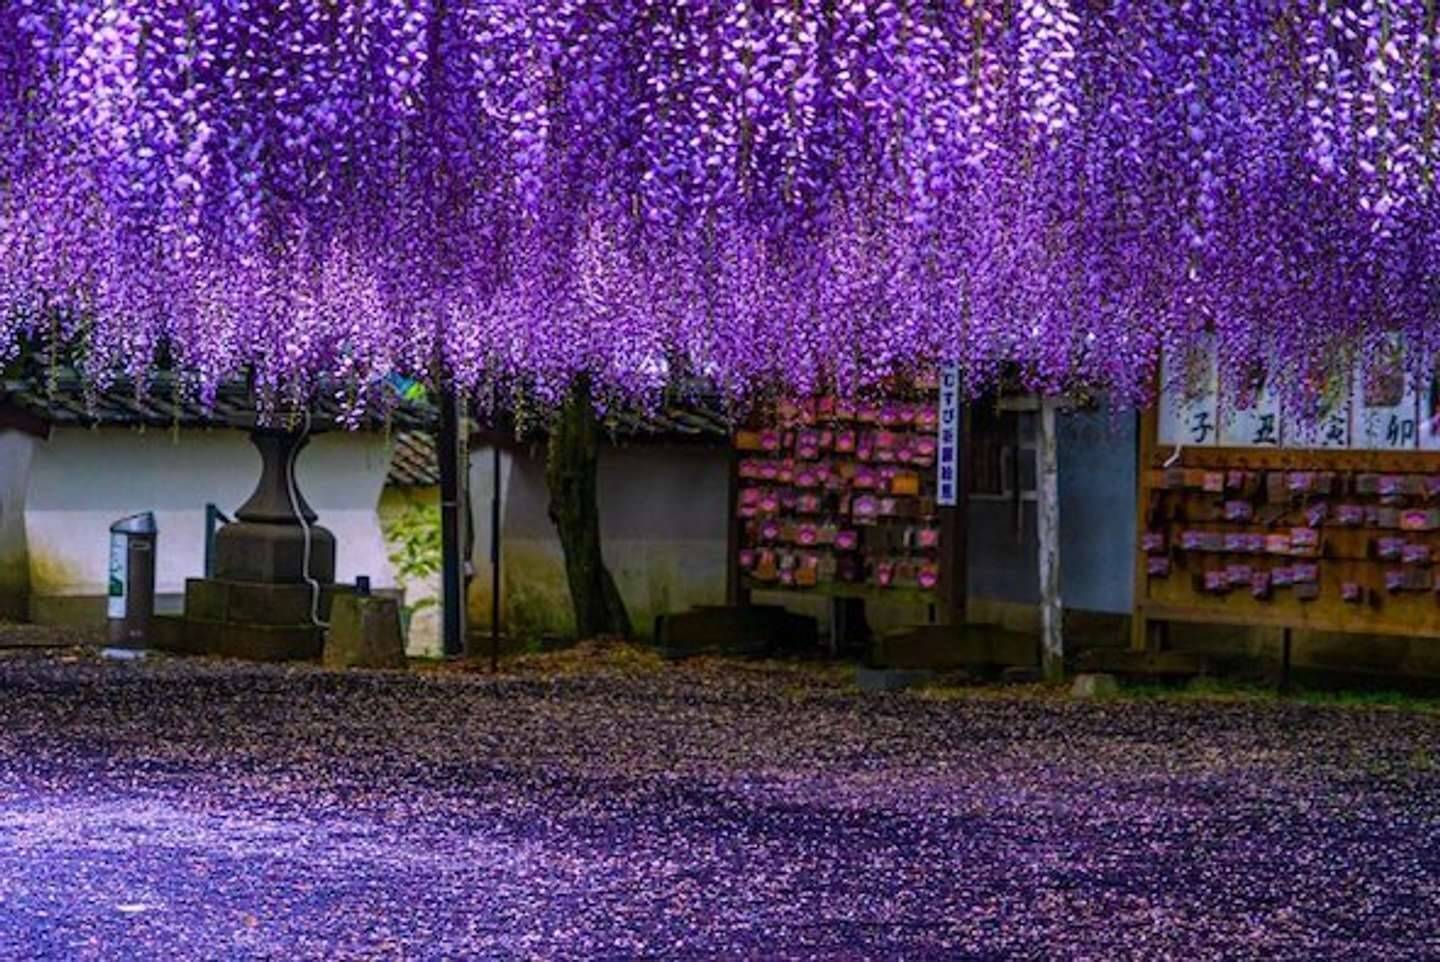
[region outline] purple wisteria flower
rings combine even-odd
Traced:
[[[855,389],[918,365],[959,360],[974,392],[1009,371],[1038,391],[1100,386],[1125,401],[1147,398],[1161,350],[1213,335],[1226,362],[1275,357],[1275,380],[1297,396],[1314,391],[1330,358],[1401,330],[1424,359],[1440,346],[1440,207],[1435,199],[1437,14],[1426,0],[1023,0],[1014,4],[944,0],[10,0],[0,15],[0,345],[13,353],[25,338],[77,350],[91,379],[146,372],[161,357],[191,373],[199,391],[244,370],[279,393],[335,378],[364,394],[390,371],[450,380],[477,394],[555,399],[580,371],[609,396],[649,397],[679,370],[707,376],[738,396],[766,387]]]

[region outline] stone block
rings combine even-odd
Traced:
[[[907,670],[879,669],[860,667],[857,671],[856,681],[860,689],[866,692],[880,692],[900,690],[926,684],[935,679],[935,673],[927,670]]]
[[[107,621],[106,596],[100,595],[71,596],[31,594],[28,600],[27,620],[36,624],[68,627],[102,625]]]
[[[1119,685],[1115,675],[1094,673],[1076,675],[1072,685],[1071,692],[1074,697],[1081,698],[1092,698],[1113,696],[1119,692]]]
[[[311,587],[307,584],[271,584],[221,579],[189,579],[186,584],[185,611],[187,617],[207,621],[229,621],[248,624],[289,625],[305,625],[311,622]],[[335,595],[354,592],[350,585],[321,585],[319,611],[321,620],[327,620]]]
[[[677,658],[705,654],[760,655],[782,650],[815,650],[818,646],[818,624],[815,619],[790,613],[778,606],[754,605],[703,606],[685,612],[666,614],[656,619],[655,645],[664,656]]]
[[[1129,677],[1182,680],[1209,673],[1209,663],[1206,657],[1194,653],[1174,651],[1145,651],[1097,649],[1085,653],[1079,660],[1079,671]]]
[[[264,583],[304,583],[306,572],[304,561],[305,531],[297,524],[240,521],[222,526],[215,535],[215,575],[222,580]],[[310,528],[311,548],[309,576],[325,584],[335,579],[335,537],[325,528],[315,525]]]
[[[1031,667],[1037,663],[1038,643],[1033,636],[1009,632],[992,625],[962,624],[958,625],[932,625],[901,629],[888,633],[877,640],[870,654],[874,666],[898,669],[977,669],[1001,667]]]
[[[259,661],[309,660],[319,658],[323,648],[323,634],[320,628],[307,624],[278,625],[242,623],[191,618],[186,616],[183,637],[178,650],[190,654],[204,654]]]
[[[337,598],[331,612],[330,627],[325,639],[323,660],[325,667],[333,669],[355,668],[388,669],[403,668],[407,665],[401,628],[398,603],[392,598],[348,594]]]
[[[157,650],[176,653],[197,653],[190,651],[188,641],[189,637],[183,616],[171,615],[157,615],[151,620],[150,629],[149,645]]]

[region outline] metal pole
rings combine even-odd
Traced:
[[[463,655],[465,634],[464,619],[465,612],[461,506],[464,502],[462,489],[465,482],[460,443],[461,417],[459,401],[453,388],[445,388],[441,400],[441,419],[437,450],[440,473],[442,553],[442,650],[446,658]]]
[[[501,535],[501,456],[498,433],[492,447],[493,472],[491,518],[491,547],[490,556],[492,571],[491,636],[491,672],[497,672],[500,643],[500,602],[501,580],[500,555]]]

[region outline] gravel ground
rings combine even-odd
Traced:
[[[121,664],[33,649],[0,654],[0,959],[241,959],[1431,959],[1440,958],[1440,718],[1396,711],[1261,703],[1081,702],[1034,696],[866,696],[791,670],[707,666],[556,674],[530,670],[497,678],[459,673],[364,674],[175,659]]]

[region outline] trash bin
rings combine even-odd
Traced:
[[[146,648],[155,600],[155,552],[158,532],[153,512],[143,512],[116,521],[111,527],[108,597],[108,640],[112,647],[134,649]]]

